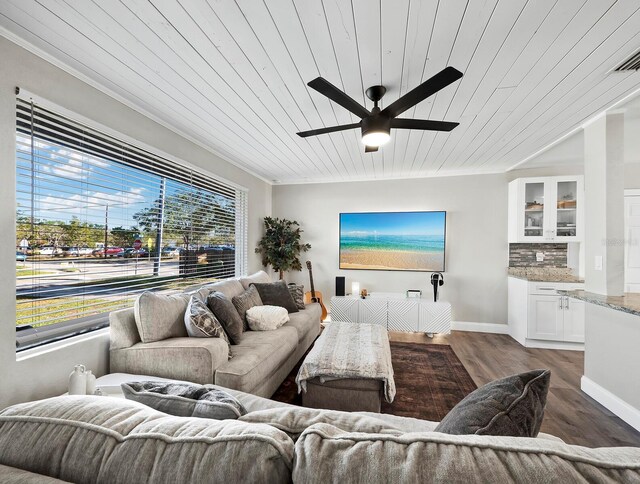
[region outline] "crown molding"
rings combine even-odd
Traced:
[[[450,172],[437,172],[421,175],[408,175],[388,176],[383,178],[357,177],[346,179],[338,179],[298,180],[286,181],[282,182],[278,181],[273,182],[274,186],[300,185],[313,184],[330,184],[341,183],[364,182],[380,182],[397,180],[422,179],[480,175],[488,175],[503,174],[507,171],[503,169],[496,170],[470,170]]]

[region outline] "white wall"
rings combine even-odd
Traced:
[[[312,245],[312,250],[303,256],[313,262],[316,285],[328,301],[335,289],[335,276],[347,276],[347,293],[353,280],[370,291],[403,292],[409,289],[421,289],[428,294],[433,289],[429,282],[430,273],[410,272],[339,270],[339,212],[447,210],[447,225],[445,285],[441,289],[441,298],[452,303],[454,321],[463,321],[506,324],[507,296],[507,183],[504,175],[482,175],[422,179],[323,184],[285,185],[273,187],[273,216],[297,220],[304,229],[303,239]],[[301,273],[288,273],[287,279],[302,282],[308,287],[308,277],[306,270]]]
[[[625,163],[624,168],[624,189],[640,189],[640,163]]]
[[[620,113],[600,117],[585,127],[585,232],[585,291],[614,296],[622,295],[624,287],[624,248],[622,244],[610,242],[624,240],[624,116]],[[596,270],[595,261],[599,258],[602,266]]]
[[[587,303],[585,316],[586,326],[584,376],[592,384],[585,388],[583,378],[583,390],[602,404],[640,431],[640,377],[638,373],[640,366],[640,353],[637,348],[640,340],[640,316],[635,315],[589,303]]]
[[[0,167],[2,174],[0,181],[0,272],[5,277],[0,291],[0,368],[0,408],[10,403],[52,395],[65,391],[67,377],[75,362],[85,363],[99,374],[107,369],[108,334],[25,359],[16,362],[15,341],[15,261],[13,252],[15,244],[15,86],[19,87],[72,111],[192,164],[201,169],[225,178],[249,189],[249,270],[258,270],[261,262],[253,250],[262,233],[262,218],[271,213],[271,186],[149,119],[103,93],[5,39],[0,36]]]

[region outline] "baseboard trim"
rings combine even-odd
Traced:
[[[452,330],[460,331],[475,332],[489,333],[500,334],[508,334],[509,330],[509,326],[507,324],[485,323],[478,322],[458,321],[452,321],[451,326]]]
[[[584,343],[563,342],[549,341],[537,340],[525,339],[525,348],[550,349],[558,350],[579,351],[584,351]]]
[[[640,411],[590,379],[583,375],[581,378],[581,390],[640,432]]]

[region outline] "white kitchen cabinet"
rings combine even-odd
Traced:
[[[533,347],[582,350],[584,346],[584,330],[585,322],[583,302],[558,294],[557,290],[568,290],[583,289],[583,283],[549,283],[531,282],[513,277],[508,277],[508,312],[509,334],[525,347]]]
[[[530,295],[528,299],[529,315],[528,313],[527,338],[543,340],[564,341],[563,318],[563,297],[559,296],[543,295]]]
[[[565,297],[563,319],[563,329],[564,341],[584,343],[585,339],[585,302],[574,299],[573,298]]]
[[[585,324],[584,301],[571,300],[568,296],[530,295],[528,308],[529,312],[528,318],[527,337],[532,339],[584,343],[584,328]]]
[[[584,185],[582,176],[570,176],[568,177],[554,177],[520,178],[509,183],[508,216],[508,238],[510,243],[555,242],[578,242],[583,240],[584,224],[584,208],[583,203]]]

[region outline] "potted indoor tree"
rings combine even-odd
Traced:
[[[254,252],[261,254],[262,258],[262,264],[265,266],[271,265],[274,270],[279,272],[279,278],[283,280],[283,275],[285,271],[293,270],[302,271],[302,266],[299,257],[300,253],[308,251],[311,247],[310,244],[301,242],[301,236],[302,230],[297,222],[284,219],[269,217],[265,217],[264,221],[265,227],[265,233]]]

